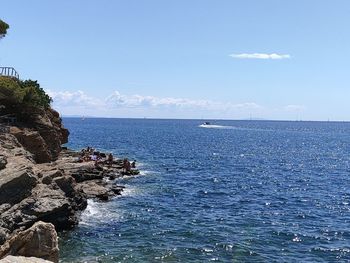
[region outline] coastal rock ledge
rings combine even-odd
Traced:
[[[126,174],[123,168],[123,160],[106,160],[102,159],[98,162],[90,160],[80,160],[81,153],[61,148],[61,144],[67,142],[69,133],[63,126],[58,113],[51,109],[44,110],[32,109],[32,111],[21,112],[22,119],[18,119],[16,123],[0,123],[0,262],[44,262],[48,260],[52,262],[58,262],[57,231],[74,228],[78,223],[81,211],[87,207],[87,198],[94,198],[105,202],[114,196],[120,195],[124,187],[115,184],[115,179]],[[22,256],[17,258],[11,256]]]
[[[49,261],[42,259],[34,257],[30,257],[16,256],[8,256],[1,260],[0,259],[0,263],[51,263],[53,262]]]
[[[50,262],[58,262],[58,241],[57,234],[53,225],[49,223],[46,223],[39,221],[30,228],[26,230],[21,232],[17,235],[8,240],[4,245],[0,247],[0,258],[6,256],[3,260],[0,260],[0,262],[19,262],[17,261],[11,261],[15,259],[8,256],[15,255],[19,256],[40,258],[46,260]],[[38,259],[33,259],[20,258],[21,262],[43,262]],[[20,260],[17,257],[15,260]]]

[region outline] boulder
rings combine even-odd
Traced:
[[[23,229],[27,228],[36,222],[40,220],[54,224],[57,230],[70,229],[78,223],[78,219],[72,206],[70,199],[66,197],[64,192],[59,189],[56,189],[51,185],[38,184],[32,191],[32,195],[13,206],[0,215],[0,226],[8,229],[13,232],[16,229]]]
[[[39,132],[24,128],[25,129],[21,129],[17,127],[11,127],[10,132],[11,134],[15,136],[24,148],[28,151],[33,154],[34,158],[37,163],[42,163],[51,161],[52,157],[47,144]]]
[[[15,204],[19,202],[31,194],[31,190],[34,188],[37,183],[37,178],[35,177],[30,169],[16,170],[9,169],[5,169],[0,171],[0,205],[6,203]]]
[[[65,193],[66,197],[68,197],[70,201],[71,207],[72,205],[73,210],[77,211],[86,209],[87,203],[87,198],[86,196],[81,189],[78,189],[75,180],[70,176],[60,176],[62,177],[58,177],[54,178],[53,183],[54,183]]]
[[[0,245],[4,243],[5,242],[9,235],[9,230],[5,228],[0,227]]]
[[[50,108],[44,109],[33,107],[27,107],[22,109],[21,115],[23,121],[25,120],[26,125],[31,128],[38,132],[46,144],[46,147],[50,155],[50,160],[48,161],[56,160],[61,150],[61,145],[68,142],[69,131],[63,127],[61,118],[59,116],[58,112]]]
[[[103,172],[94,169],[90,169],[88,170],[81,170],[77,172],[75,172],[71,174],[72,176],[78,183],[86,181],[98,179],[102,179],[104,176]]]
[[[59,154],[61,151],[61,145],[68,142],[69,131],[63,127],[61,118],[59,116],[58,112],[50,108],[46,109],[29,106],[22,106],[17,109],[16,113],[18,121],[22,124],[19,126],[12,126],[10,129],[10,133],[14,135],[26,150],[33,154],[34,158],[37,163],[43,163],[53,161],[57,159]],[[9,147],[14,147],[10,145]]]
[[[0,156],[0,170],[4,169],[6,167],[7,163],[7,157],[5,156]]]
[[[0,258],[10,255],[15,256],[33,257],[40,258],[54,262],[58,262],[59,251],[58,246],[58,239],[57,234],[53,225],[52,224],[39,221],[30,228],[24,231],[20,232],[16,235],[9,239],[5,244],[0,247]]]
[[[83,192],[84,193],[85,193],[88,198],[97,198],[104,201],[107,201],[109,198],[110,197],[115,195],[113,191],[101,183],[100,181],[95,180],[93,181],[88,181],[81,183],[78,184],[77,188]]]
[[[51,184],[54,178],[59,177],[63,175],[62,171],[55,169],[56,170],[47,171],[42,173],[42,183],[47,184]]]
[[[32,257],[13,256],[8,256],[1,260],[0,259],[0,263],[52,263],[52,261],[48,261],[43,259]]]

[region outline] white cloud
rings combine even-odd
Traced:
[[[63,115],[84,115],[97,116],[120,117],[141,117],[146,116],[150,117],[173,118],[200,118],[204,116],[211,116],[216,118],[220,117],[225,118],[236,118],[249,116],[251,112],[258,112],[264,108],[255,102],[237,103],[196,99],[167,97],[145,96],[136,94],[132,95],[126,95],[116,91],[104,99],[101,99],[87,95],[82,91],[57,91],[47,90],[48,94],[53,98],[53,107],[60,111]]]
[[[102,101],[96,98],[86,95],[83,91],[79,90],[74,92],[64,91],[60,91],[58,92],[50,90],[47,90],[48,95],[52,97],[54,104],[61,106],[71,106],[90,107],[94,107],[98,106],[98,107],[103,105]]]
[[[270,59],[275,60],[288,59],[292,57],[288,54],[278,54],[274,53],[270,54],[262,53],[249,53],[251,54],[245,53],[241,53],[243,54],[230,54],[229,56],[234,58],[243,59]]]
[[[291,112],[300,112],[305,110],[307,108],[303,105],[288,105],[284,107],[285,110]]]
[[[252,102],[236,104],[229,102],[221,102],[206,100],[193,100],[185,98],[161,97],[148,96],[134,95],[121,95],[117,90],[114,93],[106,98],[106,102],[109,106],[114,107],[144,108],[161,108],[194,109],[198,108],[208,110],[226,110],[249,109],[258,109],[262,107],[257,104]]]
[[[131,95],[122,95],[117,91],[116,91],[105,99],[108,105],[112,106],[137,107],[193,107],[204,107],[208,106],[211,102],[204,100],[192,100],[183,98],[179,98],[165,97],[164,98],[151,96]]]

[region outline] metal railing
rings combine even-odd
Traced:
[[[0,76],[4,76],[13,77],[19,79],[19,75],[16,70],[12,67],[0,67]]]

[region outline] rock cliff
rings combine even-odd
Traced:
[[[14,135],[27,151],[33,154],[33,157],[37,163],[43,163],[56,160],[61,150],[61,145],[68,142],[69,131],[63,127],[59,113],[50,108],[46,109],[28,106],[17,112],[18,118],[18,124],[10,129],[10,133]]]
[[[57,234],[53,225],[49,223],[37,222],[30,228],[11,238],[6,244],[1,247],[0,252],[0,258],[7,256],[12,256],[14,255],[19,256],[32,257],[31,261],[34,260],[42,262],[37,259],[32,258],[39,258],[53,262],[58,262],[58,241]],[[22,258],[23,262],[27,262],[28,259]],[[7,262],[5,257],[3,262]],[[9,261],[12,262],[19,262],[17,261]],[[11,257],[7,259],[8,261]]]
[[[87,203],[85,194],[77,188],[74,178],[51,162],[57,159],[61,150],[61,142],[67,142],[68,132],[62,125],[58,113],[50,109],[46,111],[38,110],[14,126],[6,126],[5,132],[0,133],[0,245],[20,231],[27,229],[40,220],[52,223],[58,230],[71,228],[78,223],[77,211],[84,209]]]
[[[61,150],[61,144],[67,142],[69,133],[62,125],[61,120],[57,112],[51,109],[27,109],[21,113],[17,123],[12,125],[0,124],[0,262],[45,262],[35,258],[14,258],[10,256],[37,257],[56,262],[58,259],[53,251],[54,258],[47,257],[43,250],[44,246],[40,246],[35,238],[41,233],[45,232],[37,222],[42,221],[50,224],[45,229],[49,228],[50,235],[46,235],[39,240],[48,242],[55,247],[55,231],[70,229],[78,224],[80,211],[84,210],[87,205],[87,198],[96,198],[104,201],[108,200],[113,196],[120,195],[123,190],[123,186],[118,186],[113,183],[114,179],[126,173],[122,171],[123,160],[103,161],[98,164],[93,161],[83,161],[79,158],[80,153],[68,150]],[[32,253],[35,249],[36,253]]]

